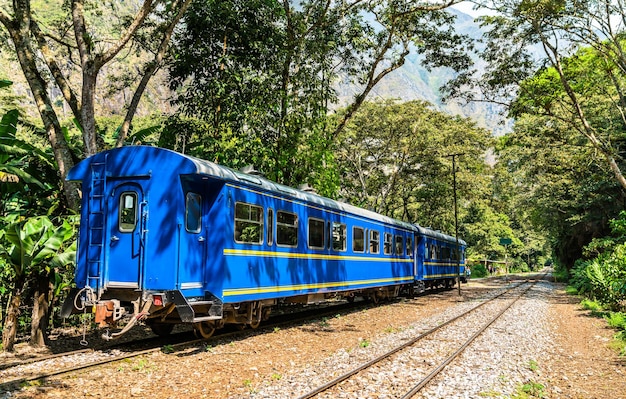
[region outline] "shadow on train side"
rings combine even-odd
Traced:
[[[417,227],[375,213],[275,183],[256,175],[250,175],[165,149],[141,146],[129,146],[99,153],[81,162],[70,171],[68,179],[82,182],[81,225],[77,257],[76,286],[63,308],[63,315],[95,309],[95,320],[103,327],[127,323],[123,329],[106,338],[117,338],[142,319],[159,335],[166,335],[178,323],[191,323],[199,335],[205,338],[227,323],[257,327],[275,305],[291,303],[316,303],[335,297],[351,299],[358,296],[375,300],[396,296],[403,290],[413,291],[417,266]]]

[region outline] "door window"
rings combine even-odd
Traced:
[[[137,192],[124,192],[120,195],[119,214],[119,221],[118,223],[120,232],[133,232],[137,224]]]
[[[186,208],[185,212],[186,228],[187,231],[193,233],[199,233],[201,230],[201,209],[202,199],[201,195],[196,193],[188,192],[186,196]]]

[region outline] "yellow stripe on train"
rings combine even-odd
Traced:
[[[273,293],[277,292],[294,291],[314,289],[334,288],[338,287],[368,284],[395,283],[403,283],[412,282],[414,278],[413,276],[406,276],[408,277],[390,278],[380,279],[358,280],[342,282],[303,284],[259,287],[255,287],[231,289],[226,289],[222,292],[224,296],[247,295],[252,294]]]

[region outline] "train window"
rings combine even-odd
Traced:
[[[137,222],[137,192],[124,192],[120,195],[119,214],[119,232],[131,232],[135,229]]]
[[[404,251],[403,244],[403,237],[398,235],[396,235],[395,238],[395,254],[398,255],[403,255]]]
[[[451,251],[449,247],[442,247],[441,251],[442,255],[442,259],[451,259]]]
[[[268,209],[268,227],[267,225],[268,233],[267,232],[268,236],[267,240],[269,246],[273,244],[274,230],[274,212],[272,208]]]
[[[432,245],[431,246],[431,259],[437,259],[437,248],[434,244]]]
[[[201,231],[201,209],[202,199],[201,195],[189,191],[186,195],[185,218],[185,227],[188,232],[197,233]]]
[[[384,254],[388,255],[392,254],[393,236],[389,233],[385,233],[384,236]]]
[[[325,241],[324,232],[325,222],[319,219],[309,218],[308,223],[308,244],[310,248],[320,249],[324,249]]]
[[[338,251],[345,251],[347,247],[347,230],[346,225],[341,223],[333,222],[332,225],[332,249]]]
[[[276,243],[279,245],[290,246],[294,247],[298,245],[298,218],[296,214],[283,211],[277,211],[277,218],[276,223],[277,227],[276,238]]]
[[[262,207],[257,206],[245,203],[241,203],[237,202],[235,206],[235,226],[234,237],[236,242],[241,243],[248,243],[259,244],[263,242],[263,211]]]
[[[370,238],[369,243],[370,253],[375,254],[381,253],[380,252],[380,235],[379,231],[374,230],[370,230]]]
[[[353,235],[352,239],[353,249],[354,252],[361,252],[361,253],[365,252],[365,232],[363,228],[359,227],[353,227]]]
[[[412,237],[408,236],[410,237],[407,237],[406,251],[408,256],[412,256],[413,252]]]

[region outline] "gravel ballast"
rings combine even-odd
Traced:
[[[117,398],[140,397],[179,398],[295,398],[357,365],[362,364],[434,326],[477,305],[484,298],[494,295],[506,285],[501,280],[472,280],[464,286],[460,297],[456,290],[396,301],[378,306],[286,327],[248,331],[236,338],[217,338],[170,353],[161,352],[48,379],[8,393],[0,393],[0,398]],[[591,317],[577,306],[579,299],[564,294],[562,286],[549,281],[540,281],[422,391],[420,398],[511,398],[523,391],[532,397],[575,399],[607,398],[626,399],[626,365],[608,345],[614,332],[607,328],[603,320]],[[440,337],[437,342],[407,351],[408,355],[343,384],[342,389],[320,397],[363,398],[396,398],[403,395],[410,382],[420,379],[416,374],[429,372],[449,349],[461,341]],[[473,335],[468,321],[467,330],[457,330],[454,335]],[[74,337],[61,339],[56,345],[64,345],[63,340],[81,340]]]

